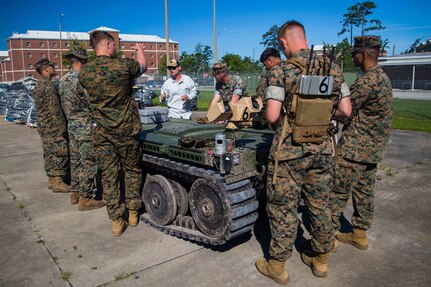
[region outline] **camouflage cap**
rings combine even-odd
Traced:
[[[174,59],[173,59],[169,61],[167,67],[168,68],[170,67],[175,68],[179,66],[180,66],[180,64],[178,60]]]
[[[223,62],[217,62],[219,63],[214,63],[212,66],[212,70],[213,76],[214,76],[220,73],[225,72],[227,73],[228,71],[227,64]]]
[[[44,58],[40,59],[38,62],[37,61],[34,65],[36,71],[42,68],[50,66],[55,67],[56,64],[55,63],[50,61],[50,60],[46,58]]]
[[[378,36],[358,36],[354,37],[354,44],[352,48],[352,53],[359,51],[364,48],[379,48],[381,44],[380,41],[380,37]]]
[[[77,58],[85,60],[88,59],[88,55],[86,49],[79,47],[72,47],[65,55],[64,57],[66,58],[70,58],[73,56]]]

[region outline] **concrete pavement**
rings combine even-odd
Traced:
[[[55,194],[48,190],[46,185],[47,179],[43,169],[42,150],[37,130],[22,126],[18,126],[0,119],[0,251],[3,257],[0,261],[0,286],[262,286],[279,286],[255,271],[254,262],[266,250],[269,236],[268,226],[263,209],[252,235],[243,237],[222,247],[210,248],[164,234],[141,223],[136,228],[128,228],[121,237],[113,237],[105,208],[91,211],[81,212],[69,203],[70,194]],[[289,286],[431,286],[431,186],[429,172],[431,165],[431,134],[413,132],[393,131],[377,184],[375,221],[369,233],[371,248],[365,252],[342,244],[337,254],[331,256],[329,275],[324,279],[315,278],[308,267],[303,264],[296,250],[286,265],[291,279]],[[352,210],[350,203],[345,217],[350,218]]]

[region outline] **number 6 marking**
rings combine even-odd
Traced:
[[[328,84],[324,82],[328,80],[329,83],[329,81],[328,77],[324,77],[320,84],[319,88],[319,92],[323,94],[327,94],[326,93],[328,90]]]

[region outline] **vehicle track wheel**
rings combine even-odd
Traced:
[[[180,215],[185,216],[188,210],[189,205],[188,202],[188,196],[187,191],[181,184],[174,180],[171,180],[172,185],[174,189],[174,192],[177,204],[177,211],[178,215]]]
[[[146,209],[149,214],[151,220],[158,224],[163,226],[171,223],[175,218],[177,214],[177,204],[174,189],[171,183],[168,179],[161,175],[147,175],[142,195],[143,200]]]
[[[206,179],[201,179],[196,180],[193,184],[190,191],[189,198],[190,209],[194,220],[199,229],[206,235],[212,237],[221,237],[227,231],[230,220],[229,213],[229,208],[224,196],[217,185]]]

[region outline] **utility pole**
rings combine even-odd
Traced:
[[[169,40],[168,17],[168,0],[165,0],[165,25],[166,43],[166,64],[167,66],[170,59],[169,50]],[[166,69],[166,74],[168,79],[170,76],[170,74],[168,69]]]
[[[60,78],[62,78],[63,74],[63,70],[62,65],[63,61],[62,46],[62,19],[64,15],[62,12],[60,15],[59,29],[60,33]]]
[[[214,48],[213,46],[214,52],[214,58],[213,62],[216,63],[217,61],[217,40],[216,23],[216,0],[213,0],[213,25],[214,43]]]

